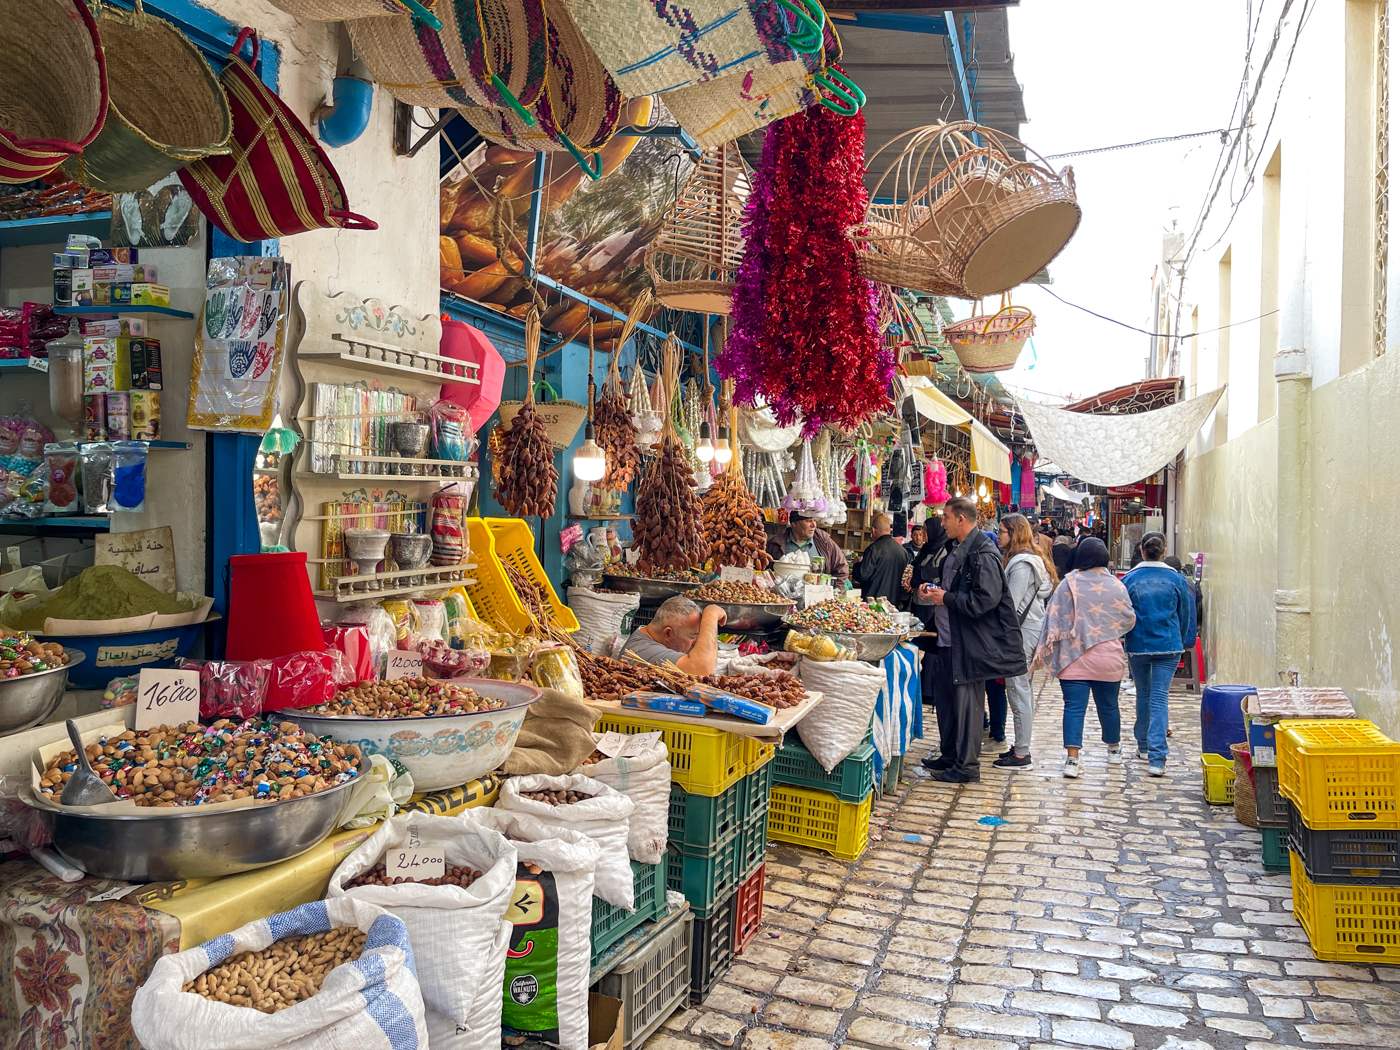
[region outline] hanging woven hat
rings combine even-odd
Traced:
[[[63,169],[80,184],[111,192],[135,192],[146,188],[191,162],[211,155],[228,154],[232,120],[227,97],[209,64],[195,46],[166,20],[145,13],[141,0],[136,0],[133,12],[126,12],[105,4],[96,13],[105,47],[109,88],[108,114],[101,132],[83,152],[67,161]]]
[[[565,4],[551,0],[546,8],[548,57],[544,88],[532,108],[535,124],[531,127],[510,108],[461,107],[460,112],[488,141],[512,148],[533,151],[562,151],[571,143],[578,152],[594,152],[606,144],[615,132],[626,100],[574,23]]]
[[[108,87],[104,53],[93,17],[82,0],[9,0],[0,24],[0,50],[5,56],[0,65],[0,183],[20,184],[43,178],[94,140],[102,127],[108,104]]]
[[[409,8],[398,0],[270,0],[276,7],[302,20],[332,22],[363,18],[410,14]],[[422,7],[430,11],[434,10],[437,0],[418,0]]]
[[[402,103],[427,108],[453,108],[463,106],[530,106],[538,100],[544,84],[547,54],[545,17],[542,0],[454,0],[435,9],[443,27],[436,32],[414,18],[402,17],[352,19],[346,22],[356,54],[363,59],[377,81]]]

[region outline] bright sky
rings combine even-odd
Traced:
[[[1021,138],[1042,156],[1226,127],[1234,102],[1244,59],[1246,0],[1179,0],[1168,6],[1118,0],[1026,0],[1009,9],[1010,39],[1028,118]],[[1193,225],[1221,145],[1217,135],[1191,140],[1050,162],[1073,167],[1083,219],[1075,237],[1049,268],[1054,292],[1065,299],[1140,328],[1148,328],[1152,276],[1161,254],[1161,236],[1173,217],[1187,230]],[[1037,316],[1034,357],[1027,347],[1013,371],[999,374],[1006,386],[1046,401],[1042,394],[1083,397],[1144,377],[1149,338],[1063,305],[1037,287],[1027,285],[1015,292],[1015,302],[1032,307]],[[955,302],[958,317],[967,310]]]

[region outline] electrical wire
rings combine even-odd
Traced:
[[[1276,309],[1251,318],[1220,326],[1216,328],[1186,333],[1166,333],[1149,331],[1105,315],[1065,299],[1044,285],[1033,285],[1050,295],[1065,305],[1072,307],[1097,318],[1150,337],[1180,340],[1200,335],[1204,335],[1260,320],[1281,312]]]
[[[1045,155],[1045,159],[1050,160],[1097,154],[1145,146],[1160,144],[1215,135],[1220,135],[1222,144],[1227,143],[1229,133],[1245,130],[1241,128],[1222,128],[1186,134],[1159,137],[1133,142],[1070,152]]]

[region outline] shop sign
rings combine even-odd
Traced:
[[[1121,486],[1113,486],[1107,488],[1107,496],[1110,498],[1140,498],[1146,495],[1144,483],[1135,485]]]
[[[200,677],[197,671],[147,668],[140,671],[136,701],[135,730],[140,731],[162,725],[178,725],[199,721]]]
[[[173,529],[167,526],[158,528],[122,533],[99,534],[95,539],[94,565],[118,565],[162,593],[175,594],[177,589],[173,545]]]
[[[172,638],[164,641],[120,646],[98,646],[94,666],[101,667],[129,667],[154,663],[176,656],[179,638]]]

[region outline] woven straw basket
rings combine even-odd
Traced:
[[[544,423],[555,452],[561,452],[568,449],[587,419],[587,406],[570,400],[560,400],[545,402],[536,400],[535,405],[536,414]],[[501,427],[509,427],[525,403],[517,401],[505,401],[499,405]]]
[[[270,0],[276,7],[303,20],[329,22],[365,18],[408,14],[407,9],[396,0]],[[426,9],[434,10],[437,0],[419,0]]]
[[[440,5],[435,11],[443,26],[437,32],[409,17],[370,17],[345,21],[356,53],[366,64],[378,82],[402,103],[427,108],[455,108],[463,106],[507,106],[507,100],[491,82],[492,75],[498,77],[517,102],[526,107],[536,103],[544,86],[547,53],[545,16],[542,0],[458,0]]]
[[[644,258],[658,300],[672,309],[729,315],[735,276],[742,260],[744,244],[742,229],[745,205],[751,189],[750,173],[734,141],[705,151],[672,207],[667,211],[655,240],[647,247]]]
[[[1237,821],[1251,828],[1259,827],[1254,785],[1249,766],[1249,744],[1241,743],[1229,745],[1234,759],[1235,784],[1233,804]]]
[[[993,315],[975,314],[965,320],[944,327],[943,334],[956,353],[964,371],[972,373],[987,373],[1012,369],[1022,349],[1034,332],[1035,324],[1033,312],[1026,308],[1005,304]]]
[[[99,9],[97,19],[105,47],[109,86],[109,110],[101,133],[82,153],[66,162],[63,169],[80,184],[109,192],[135,192],[148,187],[195,160],[229,153],[232,118],[226,93],[199,50],[166,20],[145,14],[141,0],[129,14],[107,5]]]
[[[872,170],[881,153],[889,158],[888,167],[870,198],[903,203],[869,205],[865,221],[846,230],[857,249],[861,271],[870,279],[932,293],[972,299],[1004,292],[1034,276],[1061,251],[1077,227],[1081,214],[1075,196],[1073,176],[1069,168],[1057,173],[1013,137],[966,121],[915,129],[889,142],[870,159]],[[1035,158],[1017,162],[1016,153],[1025,153]]]
[[[103,124],[109,100],[104,53],[95,22],[83,0],[8,0],[0,26],[0,48],[5,58],[0,64],[0,183],[20,184],[44,177],[95,139]]]

